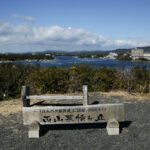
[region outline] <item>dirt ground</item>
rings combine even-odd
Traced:
[[[41,126],[41,137],[38,139],[28,139],[28,126],[23,126],[21,107],[21,103],[20,99],[16,99],[7,101],[0,102],[0,150],[32,150],[36,149],[43,150],[47,149],[58,150],[94,150],[107,149],[116,150],[149,150],[150,144],[150,95],[129,94],[125,92],[119,91],[115,92],[104,93],[100,92],[96,93],[89,93],[90,104],[107,103],[114,103],[123,102],[125,105],[125,122],[120,123],[120,127],[121,131],[120,135],[116,136],[108,136],[106,129],[106,123],[93,124],[67,125],[57,125]]]

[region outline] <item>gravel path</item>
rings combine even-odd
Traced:
[[[104,149],[109,150],[107,149],[116,150],[150,150],[150,102],[148,101],[143,102],[137,101],[134,99],[130,101],[124,101],[125,105],[125,117],[127,121],[121,124],[121,134],[118,136],[108,136],[106,129],[106,123],[96,124],[72,125],[66,125],[46,126],[42,126],[42,136],[38,139],[28,139],[28,126],[23,126],[22,115],[20,111],[16,113],[11,114],[7,117],[0,114],[0,150],[47,150],[97,150]],[[110,99],[93,95],[90,99],[90,103],[107,103],[120,102],[122,101],[121,97],[111,97]]]

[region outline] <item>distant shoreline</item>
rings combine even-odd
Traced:
[[[21,60],[9,61],[11,60],[0,61],[0,63],[7,63],[20,62],[46,62],[54,60],[55,59],[42,59],[40,60]]]

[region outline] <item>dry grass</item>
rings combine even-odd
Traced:
[[[4,116],[7,116],[11,114],[16,113],[20,111],[21,111],[21,100],[19,99],[12,99],[14,100],[1,101],[0,104],[0,114]]]
[[[120,91],[113,91],[109,92],[96,92],[96,94],[100,94],[102,96],[106,98],[112,98],[116,96],[121,97],[122,102],[128,101],[128,103],[132,102],[133,99],[135,99],[139,102],[141,102],[150,101],[150,94],[129,94],[128,92]],[[8,116],[8,115],[16,113],[20,111],[21,111],[21,100],[19,99],[12,99],[14,100],[1,101],[0,104],[0,114],[4,116]],[[82,93],[77,93],[75,94],[64,94],[67,95],[82,95]],[[31,103],[31,104],[35,103],[34,99]],[[95,93],[93,93],[89,93],[89,95],[91,95]],[[51,102],[53,102],[52,100]],[[54,102],[56,102],[55,100]],[[66,102],[68,102],[67,100]]]
[[[150,101],[150,92],[149,94],[145,94],[133,93],[130,94],[130,93],[123,91],[111,91],[109,92],[98,92],[99,94],[107,98],[110,97],[112,97],[117,96],[122,98],[122,100],[128,100],[129,101],[135,99],[138,101],[144,102],[145,101]]]

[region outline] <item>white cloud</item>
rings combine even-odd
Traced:
[[[150,43],[144,42],[135,42],[123,40],[114,40],[108,39],[101,35],[96,34],[83,29],[79,29],[68,27],[69,28],[64,28],[59,26],[41,27],[32,27],[25,24],[16,25],[10,24],[12,23],[4,22],[0,21],[0,52],[18,52],[33,51],[48,50],[46,49],[53,50],[103,50],[119,48],[127,48],[132,47],[145,46],[150,45]]]
[[[32,23],[36,21],[35,20],[33,17],[29,16],[24,16],[17,14],[16,14],[11,15],[15,18],[27,21],[32,22]]]

